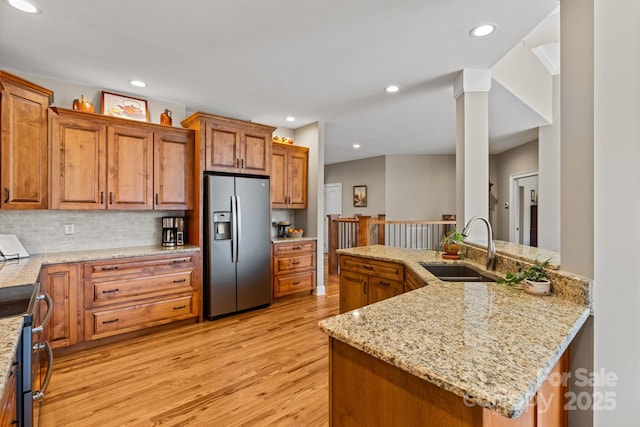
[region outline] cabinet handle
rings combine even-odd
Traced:
[[[184,279],[173,280],[173,283],[182,283],[186,282],[186,279],[182,278]]]
[[[158,205],[159,205],[159,195],[157,192],[155,195],[155,204]]]
[[[238,158],[234,159],[236,160],[236,164],[235,166],[236,168],[240,168],[240,159]]]
[[[115,319],[106,321],[102,321],[102,324],[107,324],[119,322],[119,318],[117,318]]]
[[[118,270],[119,267],[117,266],[113,266],[109,267],[102,267],[101,270],[104,271],[109,271]]]
[[[3,202],[8,203],[10,198],[10,193],[9,189],[5,187],[4,192],[5,190],[5,201]]]
[[[113,192],[109,192],[109,202],[112,206],[114,202]]]
[[[186,259],[177,259],[172,261],[174,263],[183,263],[187,261]]]
[[[241,168],[244,168],[244,159],[241,159]]]
[[[303,248],[300,246],[296,246],[294,247],[290,248],[293,250],[300,250]]]
[[[388,282],[379,281],[379,284],[383,286],[389,286],[392,285]]]
[[[366,296],[367,292],[367,283],[365,280],[363,283],[363,294],[365,294]]]
[[[173,310],[178,310],[183,309],[187,307],[186,305],[182,305],[182,306],[173,307]]]
[[[300,264],[300,261],[293,261],[292,263],[293,265],[297,265]]]
[[[115,293],[119,291],[119,288],[115,288],[117,289],[107,290],[103,290],[102,293],[104,294]]]
[[[102,190],[100,193],[100,204],[104,204],[104,193]]]
[[[367,270],[373,270],[373,266],[367,265],[362,265],[363,268]]]
[[[302,282],[296,281],[298,282],[293,282],[292,285],[298,285]]]

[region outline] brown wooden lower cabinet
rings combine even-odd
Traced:
[[[85,341],[93,340],[190,318],[199,318],[201,305],[199,271],[199,253],[191,253],[92,261],[92,262],[49,265],[42,268],[40,278],[42,289],[53,298],[53,315],[46,329],[47,337],[53,348],[70,346]]]
[[[307,240],[303,241],[298,241],[272,244],[272,294],[274,298],[302,292],[312,292],[316,287],[316,241],[312,240]]]
[[[5,390],[1,400],[0,401],[0,427],[9,427],[16,426],[17,415],[16,398],[16,380],[15,367],[16,360],[14,356],[12,363],[14,364],[5,384]]]
[[[519,418],[509,419],[476,405],[469,405],[462,398],[431,383],[421,379],[335,339],[330,337],[330,369],[329,373],[330,401],[330,425],[343,427],[376,425],[385,426],[406,426],[423,425],[449,427],[563,427],[567,425],[567,414],[565,410],[565,390],[554,374],[554,381],[546,380],[524,413]],[[559,373],[568,371],[568,355],[566,351],[552,372]]]
[[[341,313],[359,308],[365,305],[374,303],[403,293],[404,283],[404,266],[400,264],[350,256],[340,255],[340,309]]]
[[[69,264],[58,264],[45,266],[41,269],[40,276],[41,290],[51,296],[53,303],[52,316],[46,328],[47,339],[53,348],[64,347],[77,343],[80,339],[79,328],[79,312],[80,308],[78,295],[81,291],[81,282],[79,278],[80,264],[71,263]]]

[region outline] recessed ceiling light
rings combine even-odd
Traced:
[[[293,122],[295,121],[295,117],[291,116],[289,116],[284,119],[288,122]]]
[[[390,85],[385,88],[385,91],[388,93],[394,93],[399,91],[399,87],[396,85]]]
[[[353,148],[355,149],[359,149],[360,148],[360,144],[353,144]]]
[[[470,35],[473,37],[483,37],[491,34],[496,31],[497,27],[497,25],[493,24],[482,24],[475,27],[470,31]]]
[[[38,12],[38,10],[36,6],[29,2],[25,0],[8,0],[8,3],[15,8],[21,11],[34,14]]]
[[[142,81],[138,80],[131,80],[129,83],[134,86],[137,87],[142,87],[140,88],[146,87],[146,83]]]

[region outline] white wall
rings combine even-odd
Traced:
[[[539,178],[538,182],[540,196],[538,200],[539,209],[538,216],[539,224],[545,225],[538,230],[538,247],[546,249],[560,253],[561,195],[560,187],[561,161],[561,107],[560,103],[561,83],[560,74],[553,77],[553,124],[539,128]]]
[[[491,68],[491,77],[498,82],[548,122],[552,121],[552,77],[544,66],[528,48],[524,46],[524,42],[520,42]]]
[[[640,133],[640,28],[640,3],[636,0],[595,0],[595,42],[594,115],[595,120],[594,135],[594,245],[595,369],[616,375],[618,381],[605,384],[603,380],[595,386],[596,396],[614,393],[615,410],[600,409],[595,411],[595,426],[600,427],[638,425],[638,387],[640,383],[640,266],[640,252],[638,248],[640,229],[636,223],[640,215],[640,169],[638,162],[640,151],[638,140]]]
[[[323,254],[324,240],[324,223],[323,219],[324,213],[324,195],[323,191],[324,179],[324,128],[322,123],[316,122],[294,130],[293,137],[296,145],[309,147],[308,170],[308,191],[307,210],[295,210],[295,224],[304,228],[308,236],[317,236],[317,287],[316,292],[321,295],[325,293],[324,278],[324,258]]]
[[[538,170],[538,141],[533,141],[502,153],[496,156],[497,168],[497,181],[494,187],[496,192],[498,201],[496,209],[496,223],[494,229],[494,237],[499,240],[509,241],[509,209],[504,208],[504,203],[510,201],[509,188],[509,184],[510,176],[526,172],[529,172]],[[539,223],[538,229],[543,226]]]
[[[166,108],[172,111],[172,126],[177,127],[181,127],[180,123],[186,116],[186,109],[185,105],[150,99],[142,95],[145,89],[140,89],[138,94],[110,90],[109,88],[101,88],[84,86],[73,83],[50,79],[39,76],[8,69],[8,71],[27,80],[54,91],[54,101],[53,105],[63,108],[71,109],[73,104],[73,99],[78,99],[84,94],[94,105],[94,109],[97,114],[101,113],[101,93],[103,90],[132,96],[136,98],[146,99],[148,104],[149,118],[150,123],[159,124],[160,115]]]
[[[386,213],[386,195],[385,178],[386,160],[384,156],[375,157],[326,165],[323,170],[325,170],[324,183],[336,183],[341,182],[343,191],[342,200],[343,217],[352,217],[356,214],[368,215],[374,217],[380,214]],[[367,207],[353,207],[353,187],[358,185],[367,185]]]
[[[454,155],[388,155],[386,159],[386,194],[385,211],[389,220],[440,220],[443,213],[454,214],[456,210],[456,163]]]

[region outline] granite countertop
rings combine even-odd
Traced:
[[[350,254],[368,258],[402,263],[425,281],[428,286],[321,321],[319,327],[332,337],[481,406],[513,419],[521,414],[590,314],[590,307],[583,300],[562,292],[543,297],[528,295],[519,287],[493,283],[465,283],[440,281],[420,266],[418,262],[447,263],[434,251],[404,249],[376,245],[372,246],[340,250],[340,254]],[[456,261],[465,263],[484,270],[483,266],[470,261]],[[582,280],[584,284],[590,286],[590,281]]]
[[[313,241],[317,240],[317,237],[310,237],[304,236],[299,238],[295,237],[284,237],[286,238],[279,237],[273,237],[272,239],[272,243],[277,244],[284,243],[288,243],[302,241]]]
[[[191,245],[170,248],[159,246],[148,246],[82,251],[76,251],[41,254],[35,254],[23,259],[0,262],[0,287],[27,285],[37,281],[40,270],[43,265],[110,259],[168,254],[175,254],[197,252],[201,249],[197,246]],[[12,359],[16,351],[23,324],[22,316],[0,319],[0,398],[4,393],[11,367]]]

